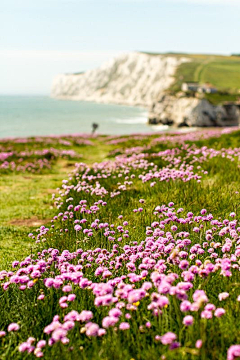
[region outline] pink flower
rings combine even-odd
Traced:
[[[104,318],[103,317],[102,325],[105,329],[106,328],[113,326],[117,323],[119,319],[116,317],[112,316],[108,316]]]
[[[106,330],[101,328],[98,330],[98,336],[102,336],[106,334]]]
[[[67,298],[67,301],[74,301],[76,297],[76,295],[74,294],[69,294]]]
[[[89,336],[94,336],[92,337],[98,336],[99,328],[99,326],[97,324],[93,323],[89,323],[87,324],[86,325],[87,329],[86,331],[86,335]]]
[[[210,311],[205,310],[201,312],[201,318],[210,319],[212,318],[212,312]]]
[[[193,324],[194,320],[193,316],[189,315],[185,316],[183,320],[183,324],[186,326],[189,326]]]
[[[38,348],[42,348],[46,346],[46,341],[45,340],[41,340],[37,343],[36,347]]]
[[[52,335],[51,335],[53,340],[56,342],[60,341],[61,340],[66,337],[67,333],[67,330],[64,329],[59,327],[60,328],[55,329],[52,333]]]
[[[225,314],[225,310],[222,308],[217,308],[214,313],[214,314],[216,317],[220,317],[224,315]]]
[[[183,301],[180,305],[180,309],[182,312],[186,312],[190,310],[191,308],[191,303],[188,301],[187,300]]]
[[[0,331],[0,338],[5,336],[6,334],[6,332],[4,331]]]
[[[221,293],[218,295],[219,300],[221,301],[227,299],[229,297],[229,293],[225,292]]]
[[[114,308],[109,311],[109,316],[117,317],[117,318],[121,316],[122,313],[121,310],[117,309],[118,308]]]
[[[227,356],[227,360],[233,360],[238,358],[239,356],[240,358],[240,345],[233,345],[228,349]]]
[[[64,287],[63,285],[62,291],[65,292],[71,292],[72,290],[72,286],[70,285],[65,285]]]
[[[75,225],[74,228],[75,231],[80,231],[82,228],[83,227],[79,225]]]
[[[31,345],[29,343],[25,342],[23,343],[21,343],[18,348],[19,352],[23,352],[28,351]]]
[[[200,349],[202,346],[202,340],[200,339],[196,341],[195,347],[198,349]]]
[[[17,323],[12,323],[10,324],[9,324],[8,328],[8,332],[14,331],[18,331],[20,327],[19,326]]]
[[[119,329],[122,330],[126,330],[130,328],[130,327],[129,323],[125,322],[123,322],[119,325]]]
[[[177,337],[176,336],[175,334],[171,332],[169,332],[165,333],[162,337],[161,335],[161,341],[163,345],[167,345],[170,344],[175,341]]]
[[[93,313],[90,311],[83,310],[80,314],[79,316],[79,320],[83,322],[87,322],[91,320],[93,317]]]

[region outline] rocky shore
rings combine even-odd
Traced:
[[[181,127],[188,127],[195,126],[193,127],[236,126],[240,123],[240,105],[234,104],[230,104],[215,106],[205,99],[200,99],[192,97],[188,97],[184,96],[180,97],[168,95],[163,95],[158,101],[153,103],[149,113],[149,123],[154,125],[159,124]]]

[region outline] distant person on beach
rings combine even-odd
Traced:
[[[98,124],[94,123],[92,125],[92,134],[93,136],[99,126]]]

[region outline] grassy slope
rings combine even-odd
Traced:
[[[180,91],[182,82],[198,82],[202,84],[208,82],[219,89],[219,93],[206,95],[207,99],[213,103],[218,104],[227,101],[236,101],[240,96],[238,91],[240,88],[240,58],[236,56],[201,55],[179,54],[170,54],[173,56],[183,56],[189,58],[190,62],[184,63],[178,67],[175,77],[175,81],[170,90],[174,92]],[[155,56],[159,54],[151,54]]]
[[[198,212],[204,206],[216,216],[223,218],[233,211],[239,212],[239,201],[235,194],[239,187],[240,180],[235,164],[221,158],[215,158],[203,165],[204,169],[209,171],[208,176],[204,178],[200,185],[195,182],[161,182],[151,189],[140,181],[118,198],[108,199],[108,210],[102,213],[101,221],[113,222],[117,221],[117,217],[121,212],[129,223],[130,234],[137,241],[144,238],[146,226],[150,225],[153,220],[152,211],[156,205],[174,201],[177,207],[183,207],[188,211]],[[12,219],[18,217],[30,217],[36,215],[43,219],[47,218],[57,210],[49,208],[51,202],[46,190],[51,189],[61,183],[61,177],[65,177],[66,171],[62,165],[58,164],[52,172],[41,177],[34,175],[29,179],[25,179],[22,175],[17,176],[18,184],[11,195],[9,190],[15,178],[15,174],[2,176],[2,184],[7,192],[3,200],[4,208],[2,215],[6,224]],[[142,322],[140,313],[136,319],[136,328],[132,328],[130,334],[115,336],[114,331],[103,341],[96,339],[80,342],[71,353],[66,346],[60,346],[46,352],[45,358],[66,359],[119,359],[124,360],[133,358],[138,359],[161,359],[161,354],[158,349],[159,345],[154,344],[148,337],[140,334],[137,338],[133,334],[138,331],[137,324]],[[58,310],[56,298],[54,304],[46,310],[45,303],[39,302],[34,305],[37,292],[28,297],[24,292],[10,292],[11,299],[10,304],[4,300],[1,316],[1,328],[10,322],[13,316],[15,321],[19,321],[22,325],[20,338],[12,334],[11,347],[2,347],[2,359],[22,358],[16,350],[15,346],[32,334],[39,340],[43,326],[50,322]],[[209,334],[214,332],[215,336],[205,339],[209,353],[202,352],[201,358],[186,350],[175,355],[170,353],[168,359],[215,359],[222,360],[226,358],[225,347],[237,342],[238,321],[234,314],[236,309],[224,304],[229,316],[220,321],[216,319],[205,326]],[[195,142],[199,147],[204,145],[218,149],[232,147],[239,147],[240,135],[239,130],[236,134],[224,135],[219,139],[212,139]],[[205,284],[205,288],[211,299],[216,302],[216,294],[222,291],[230,291],[233,296],[237,297],[237,292],[228,279],[223,279],[219,282],[212,280]],[[99,156],[96,156],[96,148],[88,147],[86,156],[92,162],[98,158],[100,162],[110,156],[109,151],[115,148],[125,148],[133,145],[130,138],[124,145],[106,146],[103,141],[98,143]],[[13,259],[11,251],[16,245],[14,237],[25,238],[30,228],[12,227],[5,227],[5,234],[10,230],[8,242],[5,246],[10,248],[5,253],[9,261]],[[78,294],[80,298],[79,309],[92,308],[93,298],[84,293]],[[170,326],[177,327],[170,321],[177,321],[163,317],[162,322],[158,324],[157,319],[152,326],[160,327],[162,334]],[[147,206],[141,216],[137,217],[133,214],[132,209],[139,206],[138,198],[145,198]],[[67,236],[65,242],[48,245],[57,246],[60,250],[68,248],[71,252],[75,249],[76,243],[70,243]],[[29,253],[29,248],[25,248],[27,242],[25,241],[17,245],[14,257],[18,251],[17,259],[21,259],[23,254]],[[193,334],[185,329],[181,333],[182,338],[188,338],[186,344],[191,345]],[[86,244],[86,249],[99,246],[98,240],[93,239]],[[169,145],[160,144],[152,148],[151,151],[161,151]],[[106,187],[114,187],[114,180],[111,178],[106,180]],[[35,183],[31,190],[27,190],[28,185]],[[79,335],[75,334],[72,340],[77,341]],[[196,334],[203,329],[193,328]],[[175,311],[175,305],[171,304],[173,314]],[[97,318],[102,315],[94,310]],[[26,205],[30,199],[31,208]],[[157,163],[160,159],[152,158]],[[144,321],[149,320],[144,314]],[[142,145],[141,141],[135,144]],[[160,160],[159,166],[163,165]],[[144,144],[148,143],[145,139]]]
[[[0,181],[0,190],[1,194],[0,201],[0,249],[1,253],[0,260],[0,269],[7,268],[16,257],[22,258],[28,255],[32,250],[34,243],[28,238],[28,234],[38,226],[49,223],[49,219],[53,217],[56,212],[51,199],[57,188],[61,186],[62,181],[73,168],[75,161],[58,159],[51,170],[42,174],[14,173],[1,174]],[[91,146],[84,148],[73,147],[74,150],[81,153],[82,156],[81,161],[91,164],[97,161],[103,161],[109,159],[112,150],[120,148],[122,149],[133,146],[147,145],[151,139],[139,141],[130,140],[123,144],[115,145],[106,145],[103,140],[100,141],[96,139],[95,142],[96,146]],[[230,135],[222,136],[221,141],[215,138],[196,143],[200,146],[208,145],[214,148],[229,147],[239,146],[239,136]],[[219,176],[217,177],[212,174],[212,178],[206,181],[206,187],[210,184],[224,187],[224,182],[219,183]],[[162,145],[152,150],[157,151],[166,149],[170,145]],[[234,182],[231,184],[226,183],[226,189],[234,186]],[[213,205],[215,200],[208,205]],[[212,173],[214,169],[210,169]],[[175,195],[179,198],[179,194]],[[17,150],[20,150],[18,145]]]
[[[177,207],[183,207],[188,211],[198,212],[203,206],[217,216],[223,218],[233,211],[239,213],[239,200],[235,195],[240,183],[239,174],[236,170],[236,164],[221,158],[214,158],[202,166],[210,172],[199,185],[195,182],[160,182],[153,188],[146,187],[141,181],[136,182],[135,186],[124,192],[118,197],[108,200],[108,209],[102,211],[101,219],[110,223],[118,221],[117,216],[122,213],[129,223],[130,236],[138,241],[144,239],[146,227],[153,221],[152,211],[156,205],[174,201]],[[9,226],[9,221],[18,218],[30,218],[35,215],[42,219],[47,219],[58,211],[51,208],[50,192],[57,186],[66,175],[66,163],[61,162],[56,164],[52,171],[41,176],[37,175],[24,175],[6,174],[1,178],[4,197],[1,200],[4,208],[1,214],[3,236],[1,241],[5,242],[1,249],[5,254],[5,258],[1,263],[1,270],[7,261],[11,261],[15,258],[20,259],[30,251],[31,243],[27,238],[27,233],[32,229],[28,227]],[[52,350],[48,349],[44,358],[49,359],[115,359],[124,360],[133,358],[138,359],[161,359],[160,345],[153,344],[152,339],[140,333],[137,337],[133,334],[138,332],[138,324],[148,320],[145,314],[142,320],[141,313],[136,315],[136,323],[130,333],[117,335],[112,331],[106,339],[81,340],[71,353],[66,346],[56,346]],[[48,324],[59,309],[56,297],[53,304],[42,302],[36,302],[36,297],[41,285],[32,292],[9,292],[9,300],[2,298],[0,330],[13,319],[21,324],[21,333],[16,335],[12,333],[10,347],[7,341],[1,349],[1,359],[22,359],[26,355],[19,355],[16,346],[30,335],[39,339],[42,335],[42,328]],[[215,359],[222,360],[227,357],[224,349],[237,341],[238,320],[235,314],[236,309],[230,305],[223,304],[229,315],[220,322],[216,319],[205,324],[206,328],[201,330],[196,326],[188,334],[186,329],[182,329],[181,338],[186,339],[186,346],[182,353],[168,354],[167,359]],[[130,136],[128,141],[122,144],[108,146],[102,141],[96,141],[96,147],[87,147],[84,153],[84,159],[91,163],[97,160],[101,161],[111,157],[110,151],[120,148],[122,150],[133,145],[141,145],[149,143],[152,139],[133,142]],[[240,131],[230,135],[223,135],[218,139],[211,139],[195,142],[198,147],[205,145],[217,149],[240,146]],[[213,279],[205,284],[205,288],[211,300],[216,302],[216,294],[222,291],[231,291],[231,296],[237,297],[236,288],[231,285],[235,278],[229,280],[224,278],[219,282]],[[214,333],[215,337],[205,338],[207,354],[203,350],[200,358],[187,350],[195,337],[200,336],[199,332]],[[97,319],[101,320],[101,313],[93,305],[93,297],[83,292],[78,293],[79,300],[78,309],[92,308]],[[170,326],[177,329],[177,323],[175,318],[163,317],[162,322],[152,321],[154,327],[161,329],[161,333],[167,330]],[[76,248],[75,238],[72,244],[68,236],[60,243],[56,237],[56,244],[53,237],[49,246],[56,246],[61,250],[68,248],[71,252]],[[136,218],[132,211],[133,208],[138,207],[140,198],[145,198],[147,206],[143,213]],[[101,246],[98,238],[94,239],[83,245],[86,249]],[[170,145],[159,143],[148,152],[162,151]],[[114,178],[108,178],[105,187],[115,188]],[[79,330],[70,340],[78,342]],[[163,166],[161,159],[152,158],[159,166]],[[175,314],[175,304],[170,303],[170,310]],[[129,243],[127,238],[122,245]],[[106,248],[112,245],[105,243]]]
[[[206,55],[187,55],[187,57],[193,62],[189,63],[185,63],[180,66],[176,75],[177,78],[183,76],[185,81],[196,81],[202,83],[208,82],[215,86],[221,90],[229,90],[234,91],[240,89],[240,59],[237,57],[220,56]]]

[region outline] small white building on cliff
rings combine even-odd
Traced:
[[[209,84],[205,84],[201,85],[199,83],[195,82],[190,82],[192,83],[186,82],[182,84],[181,89],[181,90],[185,92],[190,92],[207,93],[217,93],[217,89],[213,87]]]

